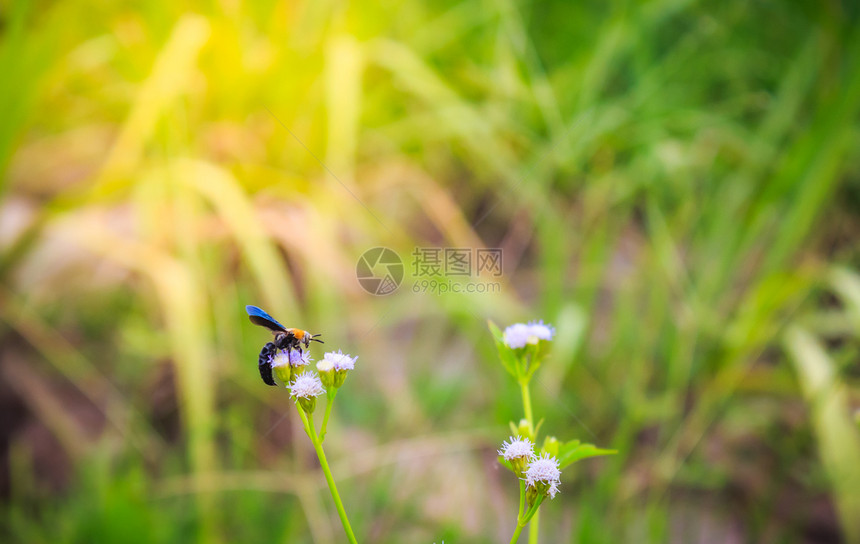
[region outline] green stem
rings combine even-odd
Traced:
[[[303,424],[304,429],[309,438],[313,441],[313,434],[310,429],[308,420],[306,415],[304,411],[298,403],[296,403],[297,409]]]
[[[334,400],[334,394],[330,394],[332,395],[327,395],[327,402],[319,437],[320,437],[320,442],[324,441],[326,434],[327,430],[327,426],[332,409]]]
[[[521,519],[525,512],[525,503],[526,495],[525,482],[522,480],[520,480],[520,502],[518,510],[518,521]]]
[[[325,455],[320,438],[316,435],[312,414],[305,415],[304,411],[299,405],[298,410],[307,430],[317,455],[326,480],[335,504],[345,532],[348,539],[351,544],[358,544],[348,519]]]
[[[528,379],[520,379],[520,385],[525,417],[528,423],[531,435],[531,439],[536,442],[535,430]],[[530,510],[531,516],[526,516],[526,524],[533,515],[533,519],[529,530],[529,544],[537,544],[539,532],[539,519],[536,508],[543,500],[539,498],[536,502],[532,510]]]
[[[535,523],[531,526],[535,528],[537,521],[537,512],[544,497],[541,496],[537,498],[534,505],[523,515],[518,515],[517,525],[511,539],[510,544],[516,544],[523,528],[533,519]],[[521,486],[521,507],[525,494],[524,487]],[[532,529],[530,528],[529,542],[532,542]]]
[[[521,522],[523,526],[531,521],[535,522],[532,527],[536,526],[538,510],[545,496],[538,496],[535,502],[531,507],[523,518]]]
[[[523,525],[522,525],[518,522],[515,529],[514,533],[510,542],[510,544],[516,544],[523,528]]]
[[[539,536],[539,512],[535,511],[533,515],[529,529],[529,537],[528,544],[537,544]]]
[[[529,387],[528,381],[523,379],[519,381],[523,402],[525,418],[528,423],[531,436],[529,438],[536,442],[536,437],[534,434],[534,424]]]

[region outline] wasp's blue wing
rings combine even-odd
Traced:
[[[247,305],[246,310],[252,323],[265,327],[274,332],[284,332],[286,331],[285,327],[260,308],[252,305]]]

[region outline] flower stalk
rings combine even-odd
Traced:
[[[528,323],[516,323],[501,331],[491,321],[489,325],[494,337],[502,366],[517,382],[520,388],[524,417],[517,426],[511,423],[512,431],[526,437],[524,441],[518,437],[505,444],[503,450],[499,452],[502,457],[501,461],[512,470],[520,480],[520,496],[516,527],[510,543],[515,544],[525,526],[529,525],[529,544],[537,544],[539,533],[539,508],[546,497],[552,498],[557,494],[560,481],[560,457],[562,445],[555,437],[547,437],[539,457],[533,451],[531,441],[536,442],[540,424],[535,422],[530,389],[531,379],[541,365],[547,354],[547,350],[555,335],[555,328],[541,321],[532,321]],[[579,445],[579,440],[565,444],[567,454]],[[524,445],[528,443],[530,454],[527,458],[518,455],[523,451]],[[607,450],[592,449],[594,455],[607,454]],[[528,469],[522,469],[527,460]]]
[[[528,423],[531,439],[536,440],[534,423],[529,385],[530,378],[520,379],[520,384],[524,413],[525,418]],[[536,509],[533,514],[533,521],[529,529],[529,536],[528,540],[529,544],[538,544],[539,536],[539,516]],[[539,505],[540,501],[535,504]]]
[[[343,385],[349,371],[353,370],[357,358],[339,351],[326,353],[323,359],[317,363],[317,373],[305,371],[299,374],[299,369],[310,364],[311,360],[308,349],[311,341],[324,343],[316,337],[321,336],[296,329],[287,329],[260,308],[248,305],[246,310],[252,323],[265,327],[275,334],[275,340],[264,345],[258,357],[258,368],[263,382],[270,386],[285,386],[294,400],[305,431],[314,448],[348,540],[352,544],[358,544],[350,523],[322,446],[338,388]],[[319,435],[312,416],[316,408],[316,397],[326,394],[326,406]]]
[[[322,445],[337,389],[335,378],[337,369],[329,360],[325,359],[317,365],[319,374],[307,372],[296,377],[289,387],[291,396],[295,398],[297,409],[306,433],[310,439],[316,453],[333,499],[345,533],[350,543],[358,544],[338,491]],[[316,397],[326,394],[326,407],[321,432],[317,433],[313,416],[316,406]],[[339,354],[341,358],[346,357],[350,363],[354,362],[353,358]]]
[[[522,398],[525,419],[528,423],[529,431],[529,438],[532,440],[536,440],[534,423],[529,385],[529,378],[519,379],[519,382]]]
[[[531,527],[536,527],[537,516],[538,510],[545,496],[542,495],[538,497],[534,505],[529,508],[528,511],[518,517],[517,524],[511,539],[510,544],[516,544],[523,528],[531,521],[533,521]],[[521,498],[525,495],[524,485],[521,483]],[[530,527],[529,541],[531,541],[532,536]]]
[[[325,477],[328,486],[333,499],[344,530],[348,539],[351,544],[357,544],[356,538],[352,529],[335,483],[334,479],[327,461],[320,437],[316,434],[312,413],[306,413],[300,408],[298,410],[306,431],[313,445]]]
[[[322,424],[321,429],[319,434],[321,442],[324,441],[326,434],[327,430],[327,426],[331,413],[334,401],[334,398],[336,394],[336,390],[329,390],[327,393],[327,401]]]

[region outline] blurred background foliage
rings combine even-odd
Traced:
[[[518,392],[497,363],[486,319],[502,324],[541,317],[559,328],[552,359],[541,370],[532,394],[546,431],[619,449],[619,456],[577,464],[564,474],[562,494],[543,510],[543,542],[860,542],[860,274],[860,41],[857,4],[846,0],[767,2],[618,1],[246,2],[132,3],[76,0],[56,2],[0,1],[0,354],[1,538],[19,542],[339,542],[342,536],[317,466],[285,392],[263,386],[253,365],[267,334],[246,321],[243,304],[260,304],[285,323],[325,334],[326,346],[359,355],[358,368],[340,394],[326,444],[358,539],[368,542],[507,542],[515,520],[516,486],[494,459],[509,420],[521,418]],[[505,253],[502,290],[495,294],[414,294],[408,281],[391,297],[372,297],[360,289],[353,271],[363,250],[391,246],[408,262],[415,247],[501,247]]]

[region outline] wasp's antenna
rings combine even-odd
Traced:
[[[324,343],[325,342],[317,338],[311,338],[312,341],[315,341],[320,343]]]

